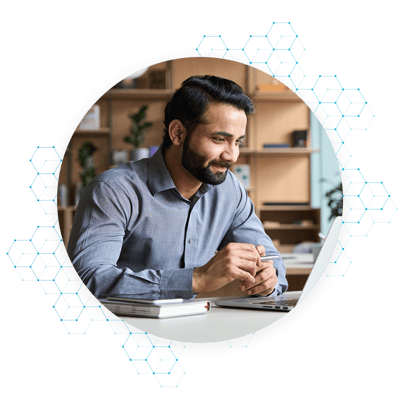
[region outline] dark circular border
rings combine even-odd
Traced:
[[[208,358],[221,357],[245,352],[272,342],[295,327],[309,315],[320,303],[332,287],[337,278],[324,274],[312,291],[296,308],[281,319],[273,324],[245,338],[217,343],[185,343],[185,348],[181,354],[182,357],[195,358]],[[68,144],[79,122],[91,106],[108,90],[127,75],[149,65],[177,58],[190,57],[200,57],[193,47],[166,51],[141,59],[122,68],[105,79],[90,92],[78,105],[65,125],[56,143],[56,148],[61,158],[65,154]],[[337,145],[341,140],[333,129],[335,124],[329,120],[321,107],[315,114],[324,126],[337,154]],[[339,272],[346,261],[345,253],[337,248],[327,269],[328,275],[335,275]],[[351,233],[342,226],[338,241],[345,244],[345,252],[349,250],[351,239]],[[351,218],[355,216],[355,198],[349,198],[354,204],[344,204],[344,215]],[[309,103],[317,101],[311,93],[302,91],[303,100],[307,103],[313,112],[316,107]],[[351,194],[355,193],[355,189],[346,174],[342,173],[343,187],[349,187],[347,193]],[[347,170],[352,167],[345,153],[339,153],[338,158],[341,165],[346,165]],[[285,78],[274,75],[278,79],[292,89],[296,90],[290,79]],[[253,67],[270,74],[267,66],[261,64],[253,65]],[[248,60],[239,54],[235,57],[236,61],[248,64]],[[86,288],[86,296],[91,296],[90,291]],[[225,53],[220,53],[220,58],[224,57]]]

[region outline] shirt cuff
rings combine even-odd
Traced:
[[[255,297],[268,297],[272,295],[277,294],[276,292],[276,288],[274,286],[274,290],[270,293],[266,295],[258,294],[252,295]]]
[[[185,299],[190,299],[194,297],[192,284],[194,268],[182,268],[184,269],[172,270],[162,270],[161,276],[160,289],[160,298],[164,299],[169,298],[175,298],[177,297]]]

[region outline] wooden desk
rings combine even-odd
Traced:
[[[300,291],[302,290],[311,271],[314,264],[313,254],[309,253],[299,254],[289,253],[291,254],[283,254],[284,257],[295,257],[284,260],[286,268],[286,275],[289,286],[289,291]]]

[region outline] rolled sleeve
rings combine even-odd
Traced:
[[[167,298],[180,297],[185,299],[189,299],[194,296],[192,288],[193,273],[194,269],[192,268],[187,268],[183,269],[171,270],[162,271],[162,274],[160,286],[160,296],[163,298]]]
[[[132,223],[138,213],[134,198],[130,197],[119,187],[108,182],[101,181],[92,184],[87,187],[78,206],[68,246],[68,253],[75,268],[84,283],[97,298],[103,298],[109,296],[133,295],[145,298],[165,298],[176,297],[189,298],[193,297],[192,288],[192,280],[193,270],[178,269],[174,270],[162,270],[149,267],[143,268],[144,260],[132,258],[128,267],[117,267],[119,261],[123,244],[127,234],[128,222]]]

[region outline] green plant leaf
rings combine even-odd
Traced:
[[[145,122],[142,126],[142,129],[146,129],[151,127],[152,125],[153,127],[153,123],[149,122]]]
[[[153,123],[147,121],[142,123],[146,118],[146,111],[148,107],[144,104],[137,113],[132,113],[128,115],[132,122],[132,125],[130,131],[132,136],[128,136],[124,139],[126,143],[131,143],[134,147],[138,147],[144,142],[147,128],[152,127]]]

